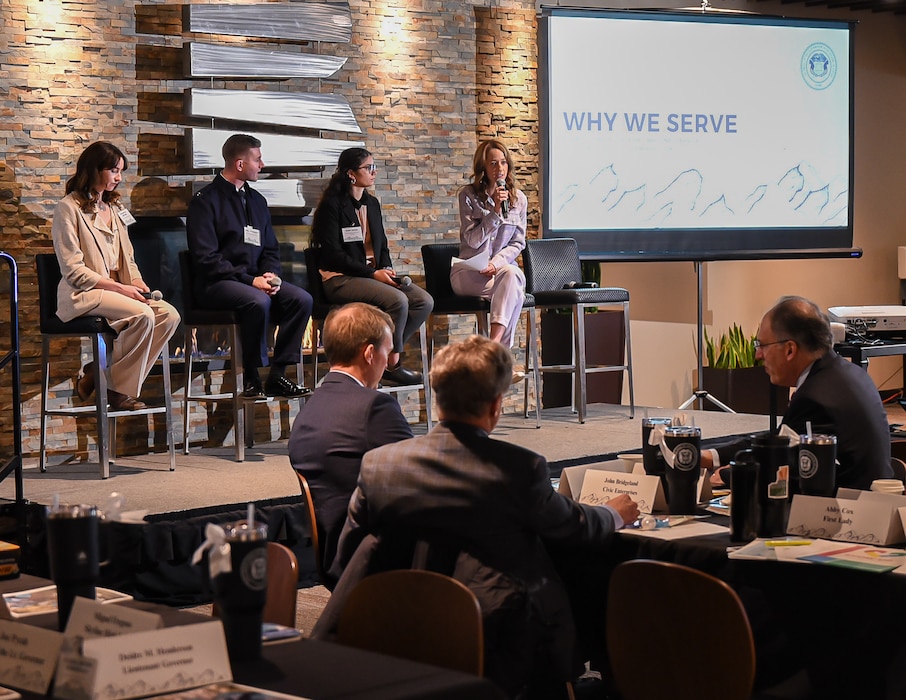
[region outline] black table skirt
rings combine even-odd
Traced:
[[[726,554],[730,542],[727,534],[668,541],[619,533],[614,548],[616,562],[642,558],[679,563],[709,573],[729,583],[739,595],[747,611],[755,635],[757,662],[757,686],[771,686],[801,669],[807,672],[817,700],[866,700],[906,697],[906,576],[889,573],[875,573],[824,565],[729,559]],[[713,625],[718,635],[720,620],[702,622]],[[715,517],[712,521],[728,525],[728,518]]]

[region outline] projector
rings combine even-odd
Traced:
[[[828,311],[830,322],[846,323],[847,331],[851,331],[876,334],[891,333],[906,333],[906,306],[889,305],[891,306],[846,306],[830,307]]]

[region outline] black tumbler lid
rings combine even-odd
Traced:
[[[766,434],[764,433],[753,436],[753,446],[760,447],[789,447],[790,441],[790,437],[785,435],[773,434]]]
[[[746,449],[737,451],[730,463],[730,467],[739,466],[745,467],[752,466],[758,466],[758,463],[751,449]]]

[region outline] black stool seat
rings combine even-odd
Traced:
[[[585,422],[587,403],[586,374],[626,370],[629,387],[630,417],[634,417],[634,392],[631,353],[629,307],[630,296],[627,289],[615,287],[591,287],[573,286],[584,284],[577,243],[573,238],[527,240],[523,254],[527,288],[534,296],[536,306],[541,308],[570,310],[573,318],[571,330],[572,362],[564,365],[541,365],[542,372],[572,373],[574,382],[573,400],[580,424]],[[625,363],[617,365],[589,365],[586,360],[585,325],[585,311],[599,305],[621,305],[623,310]]]
[[[540,306],[554,306],[560,304],[567,306],[578,304],[595,304],[620,303],[629,301],[629,291],[623,288],[608,287],[604,288],[566,289],[547,291],[534,291],[535,302]]]
[[[479,296],[459,295],[453,290],[450,277],[453,259],[459,255],[460,246],[458,242],[443,242],[423,245],[421,249],[425,271],[426,290],[434,297],[434,308],[428,323],[429,327],[429,342],[432,358],[434,347],[434,320],[436,316],[447,315],[475,315],[478,334],[485,336],[490,336],[490,301]],[[536,303],[535,297],[527,293],[521,307],[526,314],[527,324],[524,405],[524,415],[528,416],[528,381],[532,381],[535,387],[536,397],[536,427],[540,427],[540,386],[539,363],[537,359],[537,337],[534,310]]]
[[[118,335],[105,318],[98,316],[83,316],[64,322],[57,315],[57,291],[63,276],[55,253],[35,255],[39,297],[39,326],[42,336],[42,386],[39,467],[42,472],[46,471],[47,437],[47,417],[52,415],[75,416],[96,416],[100,478],[108,478],[116,440],[114,418],[165,412],[170,471],[175,470],[175,455],[169,359],[169,349],[165,346],[160,356],[164,389],[164,406],[148,408],[136,411],[109,409],[106,373],[107,363],[107,340]],[[86,337],[91,340],[95,391],[95,406],[75,406],[49,407],[50,381],[50,340],[55,337]]]

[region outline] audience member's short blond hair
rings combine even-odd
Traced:
[[[451,420],[480,417],[498,396],[502,395],[510,387],[512,380],[512,359],[509,349],[500,343],[474,334],[464,341],[448,345],[440,349],[435,356],[430,373],[431,386],[438,405],[445,418]]]
[[[353,365],[360,353],[369,343],[378,347],[388,334],[392,336],[394,325],[389,315],[377,307],[361,302],[352,302],[335,309],[328,314],[323,327],[323,338],[324,350],[330,365]]]

